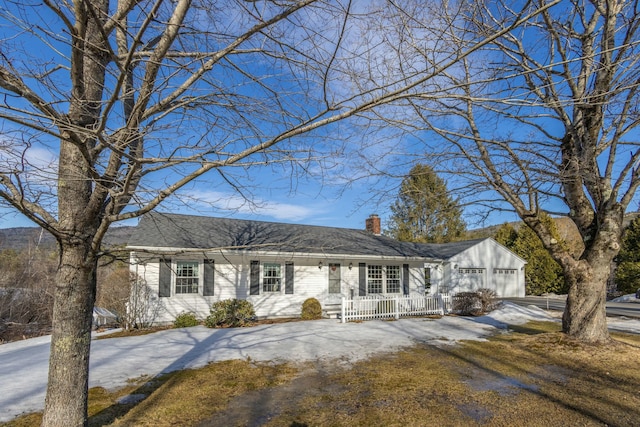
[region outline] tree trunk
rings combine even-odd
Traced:
[[[610,268],[609,263],[590,265],[583,259],[570,270],[565,269],[564,274],[569,286],[569,290],[565,309],[562,321],[564,332],[571,337],[587,343],[606,343],[610,341],[606,317],[606,286]]]
[[[589,343],[606,343],[610,341],[610,337],[607,326],[606,311],[606,294],[607,284],[611,271],[611,265],[620,248],[620,243],[624,213],[623,205],[618,204],[609,207],[595,222],[575,222],[583,225],[581,234],[585,237],[585,250],[580,260],[576,262],[568,262],[563,264],[563,270],[569,289],[566,306],[563,316],[563,331],[568,335],[581,341]],[[592,233],[587,233],[595,225],[599,227]]]
[[[96,258],[89,243],[82,244],[60,244],[60,263],[56,276],[56,284],[47,394],[42,426],[66,427],[86,425],[87,418],[88,371],[91,336],[92,314],[95,299],[96,279]]]

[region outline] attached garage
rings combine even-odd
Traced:
[[[486,288],[494,290],[499,297],[521,297],[525,296],[524,270],[526,261],[492,239],[488,238],[471,242],[461,242],[468,245],[447,258],[447,264],[448,288],[442,290],[450,293],[471,292]]]

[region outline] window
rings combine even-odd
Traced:
[[[401,289],[401,277],[400,266],[391,266],[369,265],[367,267],[367,293],[370,294],[395,293],[400,293]]]
[[[460,274],[473,275],[483,275],[485,270],[484,268],[460,268],[459,271]]]
[[[494,269],[494,274],[501,275],[514,275],[516,274],[516,270],[514,269]]]
[[[175,292],[177,294],[187,294],[198,293],[199,277],[199,262],[176,262],[176,269]]]
[[[378,265],[367,265],[368,270],[367,279],[367,294],[379,294],[383,292],[383,271],[382,266]]]
[[[400,271],[400,266],[386,266],[386,293],[400,293],[400,282],[401,278]]]
[[[280,292],[281,288],[282,277],[281,272],[281,264],[265,263],[263,266],[263,292]]]

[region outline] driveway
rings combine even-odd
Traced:
[[[546,310],[551,310],[564,311],[566,299],[564,296],[552,296],[548,297],[538,296],[529,296],[522,298],[506,298],[502,301],[509,301],[524,306],[533,305]],[[622,316],[640,319],[640,303],[618,303],[610,301],[606,303],[607,316]]]

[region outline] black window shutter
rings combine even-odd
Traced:
[[[366,292],[367,288],[366,283],[366,264],[364,263],[359,263],[359,296],[366,296]]]
[[[203,290],[203,296],[214,296],[214,260],[209,259],[205,259],[204,262]]]
[[[289,262],[285,263],[285,294],[294,294],[294,263],[292,262]]]
[[[409,270],[409,265],[407,264],[403,264],[403,276],[402,280],[403,286],[403,291],[404,295],[409,295],[409,277],[410,279]]]
[[[161,258],[159,262],[160,266],[159,273],[159,297],[171,297],[171,259],[167,259]]]
[[[260,263],[256,260],[252,260],[250,263],[250,295],[259,295],[260,287]]]

